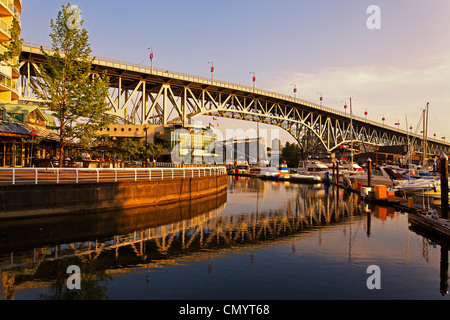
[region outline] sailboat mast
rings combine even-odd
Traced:
[[[351,145],[351,168],[353,168],[353,123],[352,106],[352,99],[351,97],[349,98],[350,104],[350,125]]]
[[[427,109],[423,110],[423,164],[424,168],[426,166],[427,152],[427,146],[428,126],[428,116],[429,102],[427,102],[426,108]]]

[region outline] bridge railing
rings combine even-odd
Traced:
[[[0,168],[0,185],[19,185],[42,184],[61,184],[68,183],[72,184],[85,183],[100,183],[109,182],[167,180],[173,179],[205,177],[222,175],[226,174],[226,167],[212,167],[172,168],[106,168],[102,169],[88,168]]]

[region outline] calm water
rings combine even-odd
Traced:
[[[340,190],[318,186],[269,182],[249,178],[229,177],[228,192],[216,197],[193,202],[148,209],[140,209],[68,218],[57,218],[15,222],[2,222],[0,229],[0,269],[2,273],[1,298],[20,300],[71,299],[194,300],[236,300],[373,299],[420,299],[449,300],[449,295],[440,293],[448,289],[447,270],[441,267],[441,259],[447,251],[409,228],[407,215],[384,208],[370,208],[355,197]],[[65,284],[69,276],[66,268],[71,265],[79,266],[81,271],[81,290],[69,290]],[[367,270],[372,264],[379,267],[381,289],[368,290],[367,281],[370,275]]]

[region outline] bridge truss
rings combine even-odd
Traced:
[[[151,67],[102,58],[95,58],[92,73],[97,74],[106,71],[110,80],[110,87],[108,99],[110,106],[109,114],[115,117],[117,122],[125,123],[165,125],[176,124],[184,125],[201,116],[214,116],[263,123],[275,126],[287,131],[303,146],[312,149],[322,148],[329,153],[343,145],[348,145],[353,141],[364,148],[391,145],[407,145],[409,140],[418,154],[423,152],[422,136],[342,112],[306,101],[268,91],[232,83],[194,76]],[[39,45],[25,44],[20,58],[21,83],[23,90],[23,101],[32,103],[37,102],[32,89],[39,90],[36,79],[40,75],[39,68],[44,58]],[[427,155],[433,155],[450,152],[450,144],[443,141],[427,138]],[[50,48],[43,48],[50,53]]]

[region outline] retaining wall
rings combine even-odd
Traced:
[[[156,205],[193,199],[219,193],[227,188],[227,175],[222,175],[193,178],[185,178],[166,180],[100,183],[56,184],[0,186],[0,219],[5,219],[65,214],[99,212],[107,210]]]

